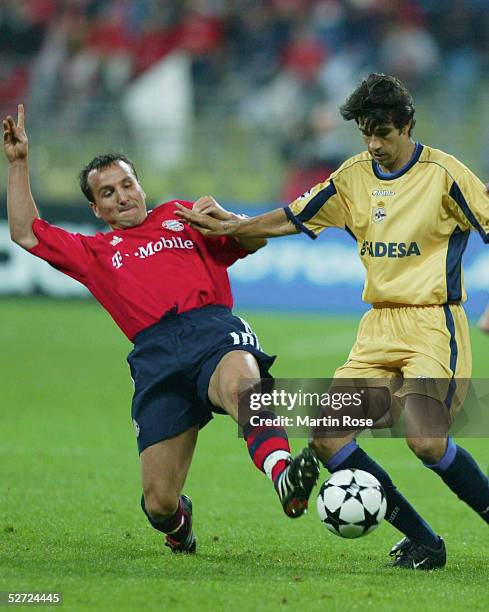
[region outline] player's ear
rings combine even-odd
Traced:
[[[100,218],[100,214],[97,207],[96,203],[92,202],[89,203],[89,204],[94,214],[97,218]]]

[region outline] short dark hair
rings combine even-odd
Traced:
[[[89,202],[93,202],[94,198],[93,193],[88,182],[88,176],[91,171],[103,169],[119,161],[125,162],[131,169],[135,177],[139,181],[138,175],[133,162],[123,154],[115,152],[97,156],[88,163],[81,171],[79,175],[79,182],[81,190]]]
[[[372,133],[380,126],[391,122],[399,131],[411,121],[410,134],[415,124],[414,114],[415,110],[412,96],[404,84],[396,77],[379,73],[372,73],[359,85],[340,108],[340,113],[345,120],[355,120],[358,124],[360,120],[365,122],[365,128],[368,133]]]

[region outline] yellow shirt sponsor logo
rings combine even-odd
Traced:
[[[371,242],[364,240],[360,252],[361,256],[367,255],[371,257],[399,257],[397,258],[422,255],[416,242],[407,243],[403,242],[395,243],[397,242]]]

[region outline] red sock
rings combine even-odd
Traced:
[[[243,428],[243,433],[251,459],[258,469],[263,471],[274,483],[287,466],[290,461],[291,453],[288,438],[284,428],[277,426],[268,426],[260,425],[252,426],[249,421]],[[274,418],[276,415],[270,412],[260,412],[260,417],[265,418]]]

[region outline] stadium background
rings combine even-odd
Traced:
[[[211,194],[228,207],[253,214],[292,200],[362,147],[356,128],[341,121],[337,108],[359,79],[374,69],[397,75],[411,87],[417,105],[416,139],[455,154],[487,182],[489,178],[489,8],[487,0],[196,0],[190,1],[122,0],[4,0],[0,6],[0,112],[14,114],[19,101],[26,103],[33,193],[45,219],[88,233],[98,228],[78,189],[76,177],[81,166],[94,155],[108,149],[122,150],[134,159],[151,203]],[[393,576],[381,567],[396,536],[387,525],[364,541],[348,543],[328,536],[314,519],[292,526],[280,516],[267,484],[254,474],[232,424],[219,418],[204,431],[187,487],[197,504],[201,558],[176,560],[159,552],[156,539],[139,515],[137,463],[128,415],[130,388],[124,362],[129,344],[81,287],[10,243],[5,216],[6,162],[0,174],[0,355],[2,443],[0,449],[0,589],[63,590],[68,609],[159,609],[163,597],[176,609],[242,607],[246,609],[320,608],[343,609],[408,609],[405,593],[411,591],[425,610],[439,608],[448,596],[452,609],[487,609],[487,556],[479,551],[480,523],[418,465],[399,441],[365,441],[447,539],[453,562],[441,576]],[[281,377],[329,376],[347,355],[361,310],[362,269],[350,238],[330,230],[314,243],[303,236],[274,241],[262,252],[231,270],[236,303],[258,332],[266,349],[280,355],[274,372]],[[485,306],[489,281],[489,256],[476,236],[471,237],[465,258],[469,316],[477,317]],[[474,376],[487,377],[487,340],[473,327]],[[482,439],[466,443],[480,461],[487,462],[486,441]]]

